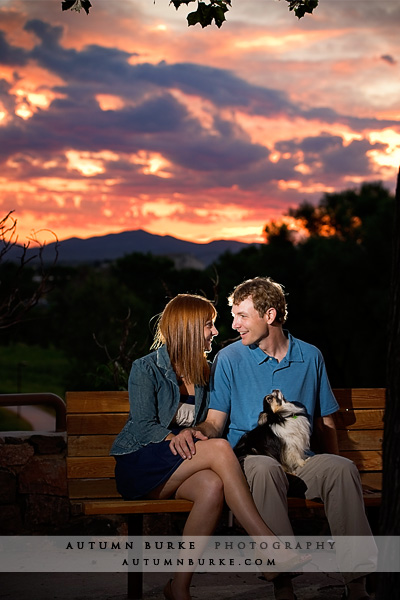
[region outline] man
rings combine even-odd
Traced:
[[[291,336],[283,327],[287,317],[286,301],[282,286],[269,278],[257,277],[238,285],[228,300],[232,307],[233,327],[239,334],[241,339],[220,351],[214,361],[212,378],[210,407],[206,421],[195,428],[207,437],[221,437],[228,423],[227,439],[233,447],[243,434],[256,426],[264,396],[275,389],[280,389],[287,400],[300,402],[305,406],[318,441],[322,454],[312,455],[296,473],[307,485],[306,497],[310,499],[322,498],[332,536],[372,536],[365,513],[359,472],[352,462],[338,455],[338,445],[333,415],[339,407],[330,387],[322,355],[318,349]],[[287,498],[288,480],[280,464],[272,458],[263,456],[247,456],[244,462],[244,470],[256,505],[265,522],[270,525],[277,536],[293,536],[293,531],[287,514]],[[370,599],[365,589],[365,577],[357,573],[343,573],[346,585],[344,597],[353,600]],[[275,600],[295,600],[290,574],[283,574],[274,581]],[[375,545],[371,537],[371,555],[376,550]]]

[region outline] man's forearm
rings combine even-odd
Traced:
[[[202,433],[209,438],[214,438],[221,437],[223,432],[212,423],[211,422],[203,421],[203,422],[196,425],[193,429],[200,431]]]
[[[337,434],[335,423],[333,418],[331,415],[317,419],[316,427],[316,431],[320,449],[320,451],[333,454],[339,454],[339,450]]]

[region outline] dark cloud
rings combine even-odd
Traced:
[[[294,108],[284,92],[252,85],[227,70],[188,63],[179,63],[170,65],[163,61],[156,65],[145,63],[131,66],[128,61],[133,54],[116,49],[93,45],[87,46],[81,50],[63,48],[60,44],[62,33],[62,27],[54,27],[39,20],[30,20],[25,25],[25,30],[36,35],[39,42],[28,54],[29,58],[34,59],[37,63],[61,77],[68,84],[59,91],[75,93],[77,81],[82,88],[90,88],[92,94],[107,93],[112,89],[123,98],[135,100],[150,89],[175,88],[189,95],[198,95],[209,100],[219,107],[244,107],[251,113],[266,116],[284,112],[293,112]]]
[[[340,123],[349,127],[358,132],[374,129],[382,129],[388,127],[400,127],[400,120],[386,120],[374,118],[369,118],[350,116],[341,114],[328,107],[319,107],[317,108],[311,108],[299,109],[298,114],[307,120],[316,120],[320,122],[329,124]]]
[[[20,48],[16,48],[8,44],[6,40],[5,34],[0,29],[0,63],[4,65],[11,66],[22,66],[26,64],[28,60],[28,57],[26,51]]]
[[[110,83],[123,81],[126,77],[130,78],[131,67],[127,61],[132,54],[113,48],[108,48],[96,45],[88,45],[80,51],[69,48],[63,48],[60,43],[63,31],[62,27],[56,27],[37,19],[28,21],[24,28],[27,32],[34,33],[39,41],[29,53],[29,57],[33,59],[41,66],[60,76],[67,82],[78,82],[85,84],[101,83],[108,88]]]
[[[291,153],[295,153],[300,150],[309,155],[314,155],[318,156],[322,153],[331,151],[332,148],[343,147],[343,139],[339,136],[333,136],[329,134],[322,134],[318,136],[310,136],[305,138],[300,141],[292,140],[285,140],[276,143],[275,147],[279,152],[284,153],[290,152]]]
[[[385,62],[391,65],[396,65],[397,63],[397,61],[393,56],[389,55],[385,54],[387,55],[383,55],[379,58]]]
[[[15,110],[15,96],[9,93],[12,86],[5,80],[0,78],[0,101],[4,108],[11,114],[13,114]]]
[[[280,152],[296,155],[300,150],[303,156],[302,162],[306,163],[313,171],[313,175],[322,174],[329,176],[333,174],[342,177],[351,175],[366,176],[370,175],[373,169],[371,160],[366,153],[371,150],[383,150],[387,146],[379,143],[372,144],[367,140],[354,140],[346,145],[342,137],[326,134],[321,134],[323,135],[306,137],[300,141],[289,140],[276,143],[276,149]]]
[[[277,90],[264,88],[250,84],[236,76],[230,71],[196,64],[180,63],[169,65],[164,61],[156,65],[139,65],[135,67],[137,77],[158,86],[175,87],[190,95],[198,95],[211,101],[217,106],[247,107],[250,112],[266,115],[293,109],[285,93]]]

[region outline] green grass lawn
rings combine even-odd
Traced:
[[[66,378],[65,374],[68,366],[68,362],[63,353],[55,348],[44,348],[19,343],[7,346],[0,346],[0,393],[27,393],[50,392],[58,395],[64,399],[66,390],[65,383]]]
[[[0,431],[31,431],[32,427],[30,423],[26,420],[13,412],[4,407],[0,407]]]
[[[20,343],[7,346],[0,346],[0,393],[6,394],[21,393],[53,393],[65,399],[65,374],[68,367],[68,362],[63,353],[55,348],[43,348]],[[23,431],[32,429],[31,424],[11,411],[0,407],[0,431]],[[55,412],[51,407],[43,407],[50,412]]]

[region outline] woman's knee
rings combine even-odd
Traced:
[[[226,439],[222,438],[213,438],[209,440],[203,446],[207,448],[207,453],[210,460],[210,464],[212,469],[218,465],[219,469],[226,464],[238,463],[236,456],[233,451],[232,447]]]
[[[227,440],[223,438],[213,438],[210,440],[212,443],[213,451],[224,454],[224,453],[228,453],[230,455],[234,455],[233,450],[231,446]]]
[[[215,457],[220,460],[226,459],[227,460],[232,460],[238,463],[238,460],[235,454],[231,445],[226,439],[222,438],[215,438],[212,440],[214,443],[212,450]]]

